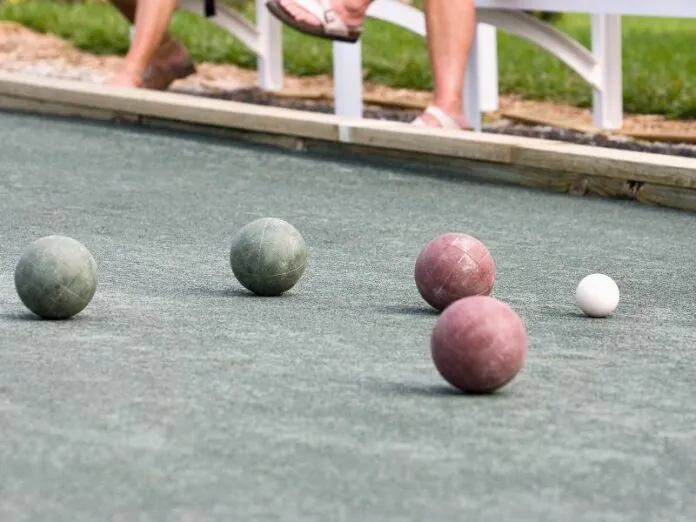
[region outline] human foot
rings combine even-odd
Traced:
[[[126,66],[107,81],[108,85],[120,87],[143,88],[158,90],[165,90],[175,81],[186,77],[196,72],[195,66],[190,60],[188,52],[184,46],[173,40],[169,40],[160,46],[148,65],[143,69],[132,63],[126,58]]]
[[[470,130],[471,127],[466,118],[466,117],[460,114],[455,115],[451,115],[433,104],[425,109],[424,114],[412,122],[413,125],[421,127],[429,127],[462,130]]]
[[[125,69],[118,72],[106,81],[106,84],[110,86],[128,88],[138,88],[143,87],[142,76],[127,69]]]
[[[302,33],[331,40],[354,43],[360,38],[362,31],[362,24],[369,2],[350,3],[340,0],[269,0],[266,5],[269,10],[274,16],[287,25]]]

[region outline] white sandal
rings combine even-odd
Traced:
[[[466,130],[453,118],[447,114],[441,109],[433,105],[431,105],[425,109],[424,113],[431,116],[440,124],[440,128],[458,130]],[[422,117],[419,117],[412,122],[412,125],[422,127],[432,127],[425,123]]]

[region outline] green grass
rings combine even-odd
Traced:
[[[693,54],[696,44],[696,20],[685,20],[626,17],[623,22],[625,112],[661,114],[671,118],[696,118],[696,59]],[[42,1],[24,1],[17,3],[0,3],[0,19],[15,21],[38,31],[56,34],[69,40],[83,50],[99,54],[125,54],[128,44],[128,25],[111,6],[99,3],[60,4]],[[545,99],[563,101],[587,108],[591,102],[591,90],[576,74],[551,56],[525,41],[500,32],[499,40],[500,94],[517,94],[529,99]],[[396,87],[430,90],[432,86],[425,42],[421,38],[401,29],[379,21],[368,21],[363,41],[363,55],[366,80]],[[217,63],[228,63],[247,68],[255,67],[255,56],[224,31],[196,14],[179,12],[173,17],[172,30],[190,49],[195,60]],[[284,49],[285,69],[288,74],[303,76],[332,73],[331,43],[304,36],[286,28],[284,32]],[[590,44],[589,17],[580,15],[566,15],[555,26],[586,45]]]

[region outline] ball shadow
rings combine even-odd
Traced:
[[[430,385],[410,383],[395,383],[385,382],[371,385],[376,391],[385,392],[391,395],[431,397],[453,397],[478,398],[490,400],[502,399],[508,394],[506,389],[504,388],[495,392],[485,393],[476,393],[464,392],[446,384]]]
[[[236,288],[212,288],[198,287],[189,290],[188,294],[194,296],[216,298],[244,298],[267,299],[286,299],[291,298],[295,295],[292,293],[285,293],[275,296],[266,296],[254,294],[254,293],[244,289]]]
[[[0,313],[0,317],[2,320],[18,322],[37,322],[44,321],[44,319],[29,312],[3,312],[5,313]]]
[[[36,315],[30,312],[5,312],[0,314],[0,319],[8,321],[19,322],[36,322],[59,323],[85,320],[89,317],[82,315],[77,315],[63,319],[44,318]]]
[[[439,311],[426,305],[422,306],[410,305],[387,305],[379,308],[382,313],[400,315],[423,316],[430,316],[434,317],[440,315]]]
[[[609,319],[612,317],[602,318],[594,318],[589,316],[585,314],[580,311],[568,311],[559,315],[562,317],[570,319],[588,320]]]

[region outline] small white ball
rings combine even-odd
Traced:
[[[581,280],[576,290],[576,301],[581,310],[589,317],[603,318],[612,315],[615,311],[618,305],[620,297],[619,289],[613,279],[606,275],[597,273],[589,275]]]

